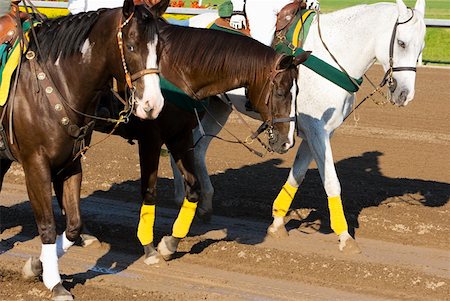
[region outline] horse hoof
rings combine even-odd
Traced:
[[[80,235],[81,241],[81,246],[85,248],[95,243],[101,244],[100,243],[100,241],[94,236],[87,234],[82,234]]]
[[[339,246],[340,251],[341,251],[345,254],[351,255],[356,254],[358,254],[363,253],[354,239],[350,237],[344,241],[341,242]]]
[[[42,263],[39,258],[35,257],[30,257],[26,262],[22,270],[22,275],[24,279],[32,279],[41,275],[42,275],[43,270]]]
[[[62,284],[60,283],[58,283],[52,290],[52,295],[51,299],[55,301],[67,301],[74,300],[72,294],[64,288]]]
[[[161,257],[161,256],[156,250],[153,245],[153,243],[151,243],[149,244],[144,246],[145,257],[144,262],[145,264],[150,265],[155,265],[160,263],[162,258]]]
[[[164,260],[168,261],[172,259],[177,249],[178,244],[180,240],[179,238],[176,238],[172,236],[166,236],[161,239],[161,240],[157,248],[159,253],[163,258]]]
[[[198,208],[197,211],[197,215],[204,224],[209,224],[211,222],[212,216],[212,211],[201,208]]]
[[[272,225],[268,228],[267,233],[268,235],[272,237],[277,239],[284,238],[288,237],[289,235],[285,227],[284,226],[282,227],[276,228],[276,227]]]

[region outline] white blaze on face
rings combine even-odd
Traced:
[[[137,99],[139,105],[136,109],[136,115],[141,118],[148,119],[153,119],[157,118],[163,107],[164,103],[164,99],[161,93],[160,82],[159,76],[156,72],[155,74],[148,74],[143,76],[142,79],[144,83],[144,88],[141,100],[138,96]],[[157,56],[157,38],[155,40],[147,44],[148,50],[148,56],[146,62],[146,69],[158,69]]]

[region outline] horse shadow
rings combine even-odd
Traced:
[[[215,214],[211,222],[207,224],[195,219],[190,235],[198,236],[226,228],[222,237],[211,238],[207,236],[203,239],[195,240],[190,250],[177,253],[175,258],[180,258],[187,254],[200,254],[211,245],[223,241],[236,241],[243,244],[254,245],[263,242],[266,238],[266,228],[271,222],[272,203],[289,173],[289,168],[279,167],[284,161],[277,158],[259,163],[225,171],[211,176],[211,181],[215,188],[214,210]],[[383,153],[375,151],[344,159],[336,163],[336,168],[341,181],[343,202],[349,226],[352,231],[359,227],[358,218],[364,208],[378,206],[387,202],[404,202],[427,207],[440,207],[448,203],[450,198],[450,184],[441,182],[416,179],[386,177],[381,171],[379,160]],[[67,287],[72,288],[100,275],[113,274],[124,271],[143,256],[143,250],[135,234],[139,215],[139,204],[134,204],[131,215],[135,216],[125,225],[113,219],[107,223],[97,220],[97,215],[93,213],[83,214],[83,221],[92,234],[109,245],[109,250],[97,260],[93,266],[85,272],[71,275],[62,275]],[[291,219],[286,226],[288,230],[311,224],[314,231],[326,234],[332,232],[329,226],[327,200],[318,170],[310,168],[293,202],[290,210],[308,209],[310,214]],[[34,223],[28,222],[32,213],[29,202],[24,202],[1,210],[9,212],[5,216],[2,212],[2,231],[21,225],[23,233],[38,235]],[[88,200],[95,197],[104,198],[116,196],[119,190],[130,191],[130,186],[135,188],[133,199],[138,199],[139,181],[126,181],[114,185],[107,191],[96,191],[82,201],[82,206],[97,206]],[[173,197],[173,179],[161,178],[158,181],[158,194],[160,201],[157,206],[178,209]],[[171,228],[169,224],[161,225],[157,217],[155,224],[155,242],[159,241],[161,237],[170,233]],[[29,236],[21,234],[7,239],[7,243],[12,248],[14,242]],[[232,219],[234,224],[228,225]],[[314,226],[318,221],[319,227]]]
[[[358,219],[361,212],[364,208],[373,207],[389,202],[407,203],[414,206],[439,207],[448,203],[450,199],[450,184],[441,182],[418,179],[394,178],[384,176],[380,169],[379,160],[383,153],[376,151],[370,151],[357,156],[344,159],[336,163],[336,167],[342,187],[342,196],[345,213],[349,226],[349,232],[353,235],[359,226]],[[215,189],[214,203],[213,204],[215,215],[223,215],[243,219],[264,221],[268,227],[271,222],[272,204],[288,175],[290,169],[277,167],[283,162],[279,159],[273,159],[258,164],[245,166],[238,169],[228,169],[223,173],[211,176],[211,180]],[[293,214],[286,226],[287,230],[297,229],[303,226],[310,228],[305,233],[318,232],[326,234],[331,233],[327,199],[318,169],[309,169],[300,189],[292,202],[291,210]],[[257,236],[250,239],[242,239],[240,233],[229,232],[226,240],[232,240],[240,239],[240,243],[257,244],[266,239],[266,227]],[[306,209],[307,214],[301,215],[295,213],[302,209]],[[214,219],[211,225],[214,230]]]

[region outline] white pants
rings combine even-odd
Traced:
[[[122,7],[124,2],[123,0],[69,0],[68,9],[72,14],[76,14],[81,12],[92,11],[99,10],[97,9],[104,8],[113,8]]]
[[[246,0],[245,10],[248,20],[248,24],[251,36],[260,42],[268,46],[271,46],[275,32],[277,16],[281,9],[286,5],[293,2],[293,0]],[[234,10],[241,10],[243,1],[241,0],[232,0],[233,4]]]

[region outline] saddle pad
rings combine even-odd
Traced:
[[[4,106],[8,98],[10,89],[11,78],[19,63],[20,58],[22,54],[19,39],[17,39],[14,44],[12,48],[8,50],[8,45],[3,43],[0,47],[0,56],[1,60],[0,73],[0,106]],[[22,25],[23,31],[26,32],[30,29],[31,25],[31,21],[25,21]],[[28,35],[29,34],[25,34],[26,39],[29,40]],[[25,53],[27,49],[23,49],[23,53]]]
[[[308,34],[312,22],[316,13],[311,10],[302,10],[296,17],[296,18],[286,33],[285,38],[288,43],[279,42],[273,47],[277,52],[296,56],[304,51],[300,46]],[[357,79],[351,78],[346,74],[340,70],[334,67],[312,54],[302,65],[306,67],[330,81],[342,88],[351,93],[358,91],[359,87],[363,80],[362,78]],[[358,84],[356,86],[354,82]]]
[[[276,33],[277,36],[275,37],[276,43],[273,47],[277,52],[288,54],[292,54],[297,47],[301,47],[303,42],[306,38],[308,34],[310,27],[316,13],[314,10],[301,10],[295,17],[293,21],[287,30],[288,31],[279,31],[282,32],[286,32],[284,36],[279,37],[280,33]]]
[[[160,77],[160,81],[161,91],[164,99],[175,105],[179,108],[190,113],[194,113],[194,110],[197,110],[197,112],[203,112],[206,106],[208,106],[209,102],[208,98],[200,101],[194,99],[189,96],[183,91],[173,84],[161,76]]]
[[[244,29],[240,30],[230,27],[229,23],[229,19],[219,18],[213,22],[205,28],[219,30],[236,34],[242,34],[240,35],[250,36],[250,32],[248,29]]]

